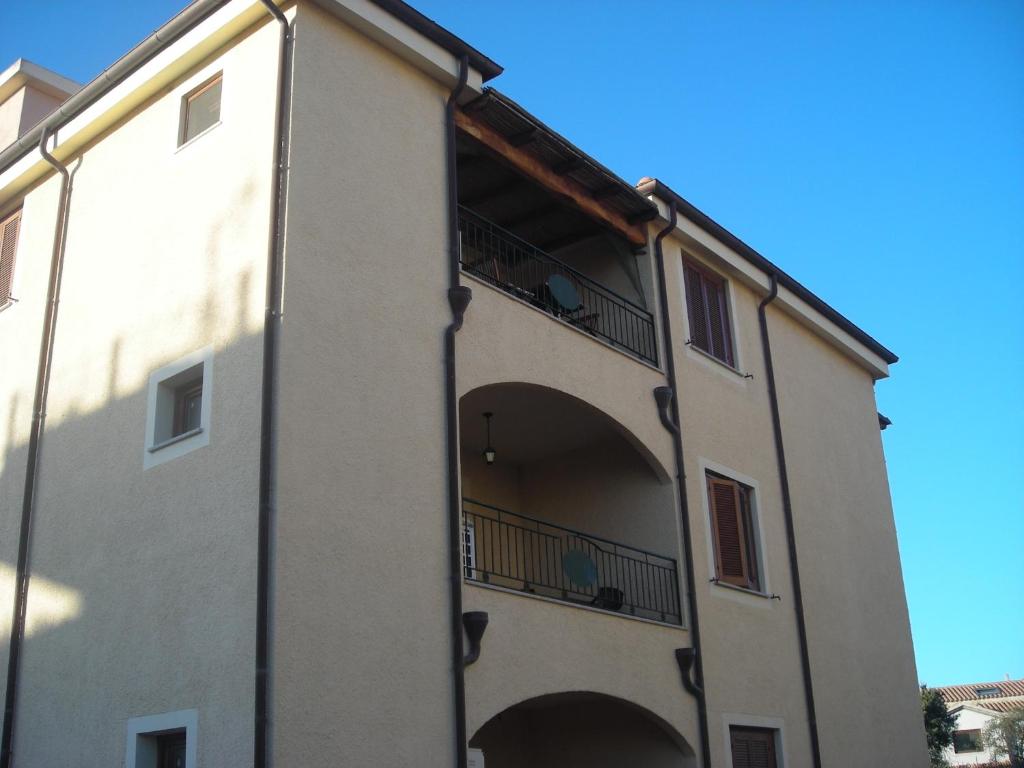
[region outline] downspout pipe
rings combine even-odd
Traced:
[[[33,404],[33,413],[28,446],[16,570],[14,603],[7,672],[2,733],[0,737],[0,768],[10,768],[13,757],[13,737],[16,712],[20,654],[24,636],[28,592],[30,576],[29,563],[31,534],[39,475],[39,458],[44,429],[63,267],[71,190],[71,175],[67,167],[53,156],[45,147],[53,129],[49,123],[41,131],[38,148],[44,160],[54,168],[61,177],[45,308]]]
[[[455,338],[463,323],[464,314],[472,298],[471,288],[460,285],[460,241],[458,221],[455,108],[467,84],[469,69],[468,56],[462,56],[459,62],[459,78],[445,105],[445,123],[449,256],[448,273],[449,277],[448,298],[453,318],[445,330],[444,349],[448,512],[451,656],[455,729],[456,768],[467,768],[467,736],[464,671],[465,661],[463,635],[461,530],[461,505],[459,473],[458,432],[458,409],[456,379]]]
[[[271,599],[270,589],[271,567],[271,539],[276,507],[276,486],[278,338],[281,321],[284,217],[287,186],[287,162],[293,37],[288,19],[272,0],[260,0],[278,24],[280,33],[274,137],[273,194],[271,206],[271,228],[268,245],[265,310],[262,359],[257,536],[257,616],[255,662],[254,729],[254,768],[266,768],[269,763],[269,686]]]
[[[758,315],[772,420],[779,476],[782,496],[793,593],[800,645],[801,662],[814,768],[821,768],[821,757],[805,620],[792,506],[774,371],[766,313],[767,306],[777,298],[779,283],[778,274],[770,273],[770,292],[759,304]]]
[[[701,647],[700,627],[695,588],[692,535],[685,477],[683,443],[679,411],[678,394],[668,301],[662,240],[677,227],[677,209],[675,201],[669,201],[669,224],[657,234],[654,241],[668,386],[657,388],[654,393],[663,426],[672,434],[683,537],[687,603],[689,612],[692,655],[685,668],[680,664],[686,690],[697,699],[702,761],[704,768],[711,768],[709,731]],[[690,679],[691,663],[695,680]]]

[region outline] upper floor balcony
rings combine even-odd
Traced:
[[[461,240],[460,260],[463,270],[569,324],[652,365],[657,365],[658,357],[653,314],[649,311],[557,258],[465,207],[459,206],[459,225]]]
[[[569,326],[648,365],[657,367],[659,354],[654,311],[654,281],[645,222],[657,214],[652,205],[634,189],[497,92],[489,90],[455,114],[458,127],[456,162],[462,271]]]

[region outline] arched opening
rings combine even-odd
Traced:
[[[465,579],[539,596],[672,623],[681,623],[675,554],[677,534],[674,493],[658,460],[615,420],[581,400],[549,388],[516,382],[483,386],[466,394],[460,402],[460,430],[464,520]]]
[[[676,768],[691,768],[696,765],[693,749],[672,726],[646,709],[616,698],[594,693],[579,692],[549,695],[527,700],[505,710],[492,718],[479,729],[470,741],[470,747],[482,751],[487,768]]]

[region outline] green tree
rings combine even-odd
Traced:
[[[921,689],[921,701],[928,748],[932,768],[945,768],[948,764],[943,756],[943,751],[952,744],[953,736],[956,726],[956,717],[948,712],[945,702],[938,692],[922,684]]]
[[[1011,768],[1024,768],[1024,708],[1009,711],[998,717],[993,718],[985,727],[982,735],[983,742],[996,758],[1007,757]]]

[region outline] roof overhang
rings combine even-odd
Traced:
[[[678,215],[675,236],[684,242],[712,254],[751,287],[764,294],[769,293],[772,275],[777,279],[779,287],[777,302],[795,319],[831,343],[868,370],[875,379],[887,377],[889,365],[899,361],[896,355],[793,278],[657,179],[644,179],[637,186],[637,190],[658,204],[663,219],[668,220],[670,204],[675,203]]]
[[[27,85],[54,98],[63,100],[80,89],[80,84],[25,59],[18,59],[13,64],[0,74],[0,103],[4,102],[19,89]]]
[[[657,207],[628,183],[528,112],[507,96],[491,88],[484,88],[481,96],[463,105],[456,115],[456,124],[460,129],[498,155],[518,171],[532,178],[557,196],[570,201],[586,215],[620,234],[635,247],[644,247],[647,242],[646,222],[658,217]]]
[[[53,153],[63,161],[222,47],[257,24],[272,23],[272,18],[260,0],[196,0],[69,98],[40,123],[0,153],[0,201],[14,195],[52,171],[36,151],[44,130],[52,132],[60,128],[60,144]],[[467,57],[470,65],[469,91],[479,94],[483,81],[502,72],[498,65],[399,0],[311,0],[445,84],[457,83],[460,60]],[[295,1],[279,3],[292,13]],[[46,69],[21,61],[22,68]]]

